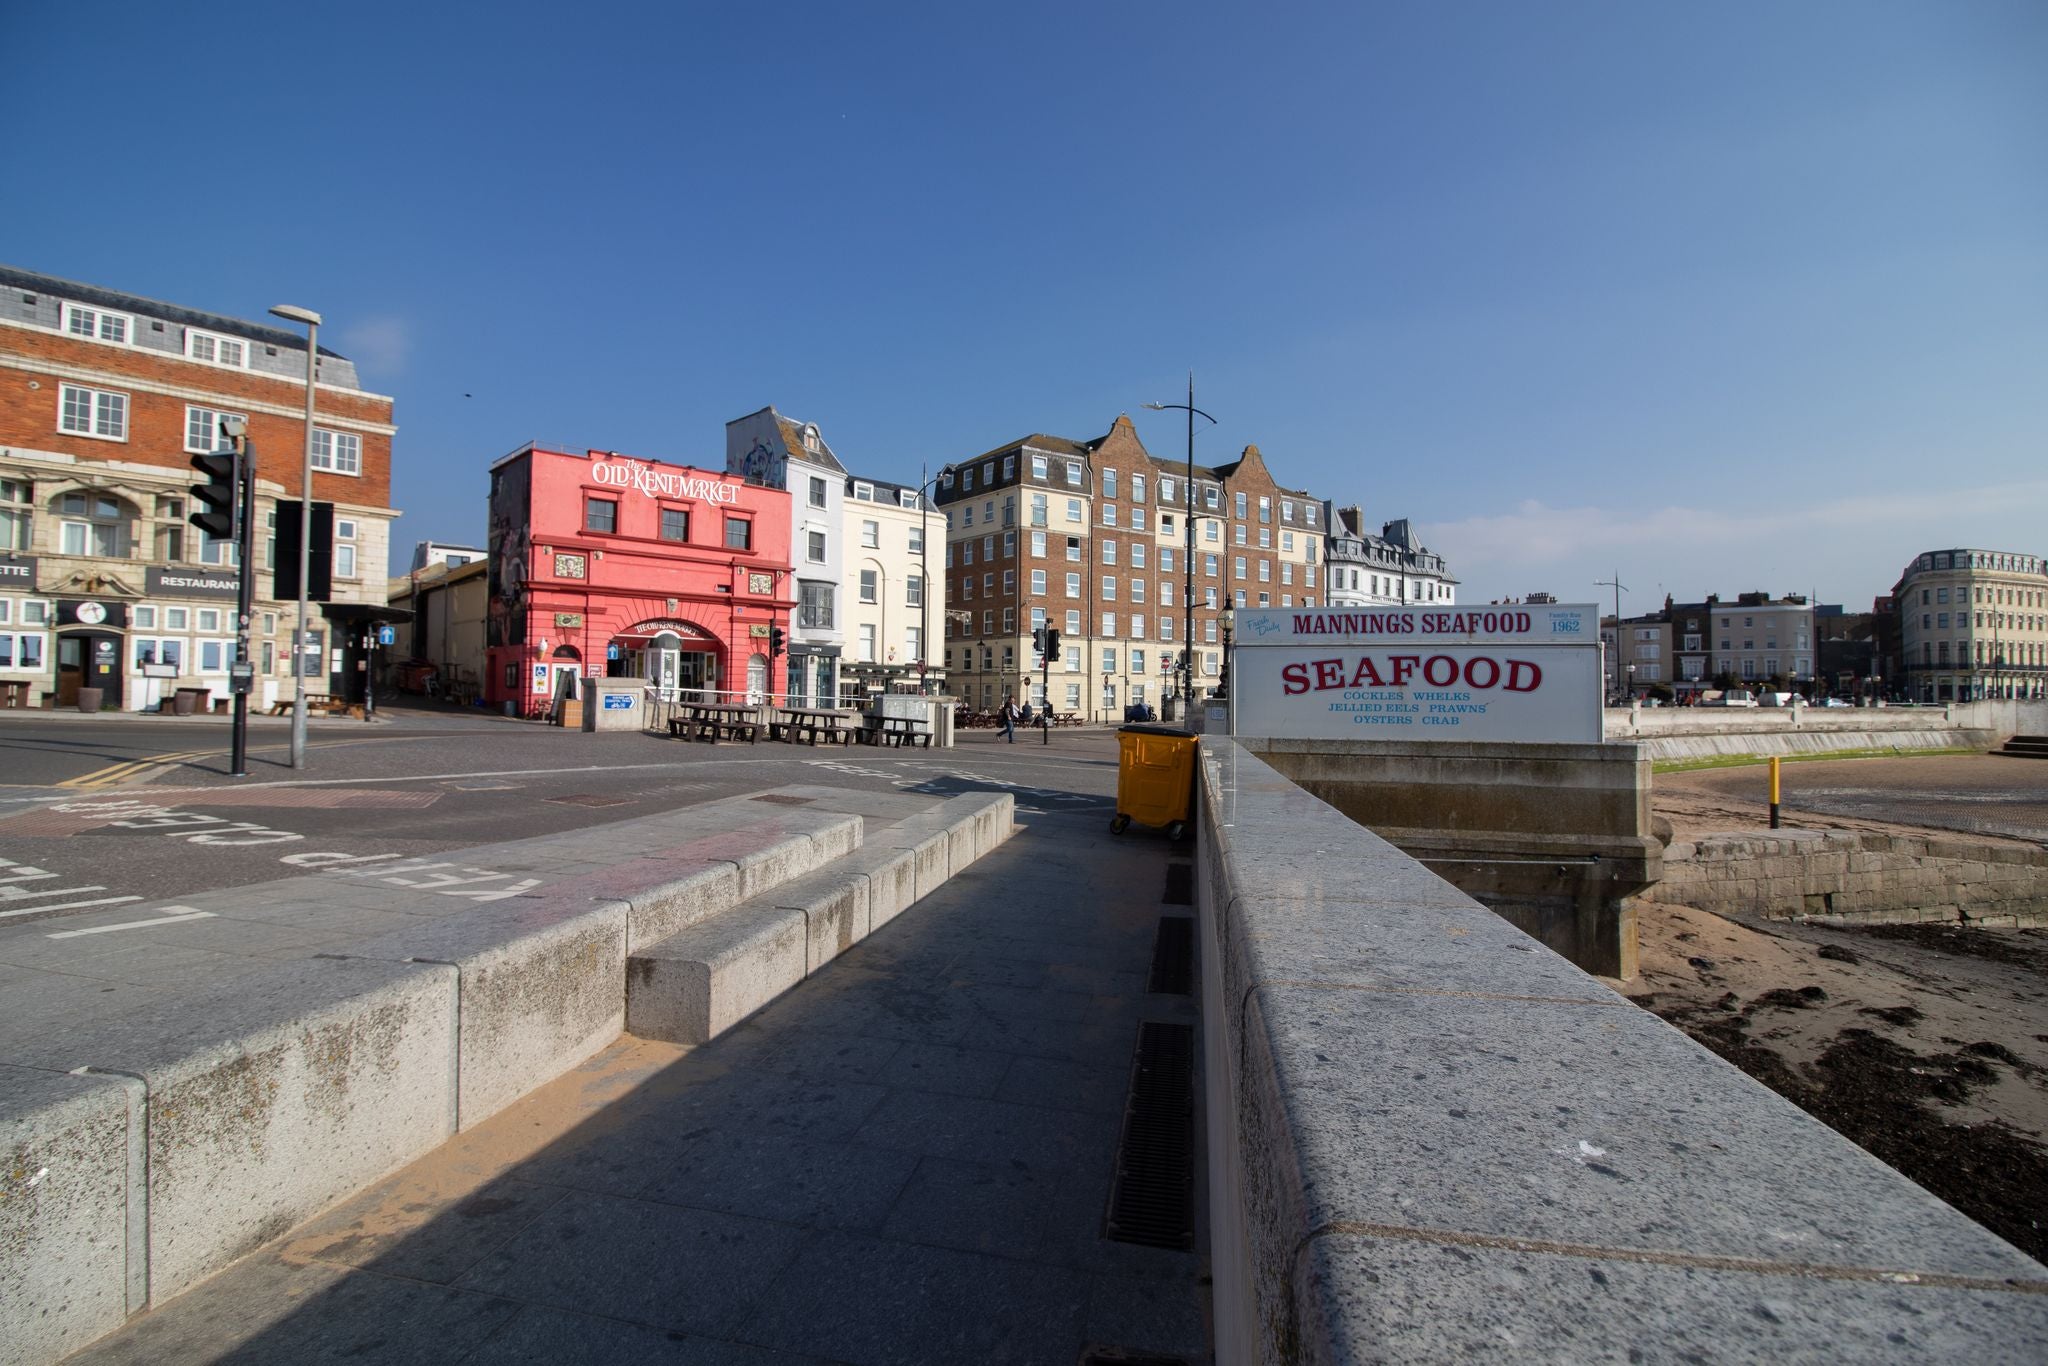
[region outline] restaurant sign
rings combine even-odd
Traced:
[[[239,596],[239,579],[235,570],[220,572],[151,566],[145,572],[147,591],[152,596],[234,599]]]
[[[1602,739],[1599,609],[1595,605],[1515,604],[1477,608],[1380,608],[1242,609],[1235,612],[1231,681],[1238,734],[1274,738],[1359,739],[1597,743]]]
[[[738,504],[741,485],[681,468],[666,468],[609,453],[613,459],[599,459],[607,453],[592,451],[591,481],[610,488],[630,488],[649,496],[694,500],[723,504]]]

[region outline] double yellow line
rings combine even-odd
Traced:
[[[55,784],[57,788],[74,791],[96,791],[115,786],[131,779],[139,779],[159,769],[168,768],[187,761],[223,753],[217,747],[151,756],[117,764]]]

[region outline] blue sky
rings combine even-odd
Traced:
[[[1257,443],[1282,481],[1417,526],[1478,601],[1540,589],[1585,602],[1618,570],[1628,612],[1711,591],[1805,591],[1865,608],[1918,550],[1960,544],[2048,553],[2048,6],[2034,0],[1764,4],[830,4],[186,6],[20,0],[0,7],[0,40],[17,69],[0,93],[12,190],[0,261],[251,319],[286,300],[324,312],[326,340],[397,404],[398,559],[415,539],[480,537],[487,463],[530,439],[719,466],[725,421],[767,404],[816,423],[856,471],[898,481],[1036,430],[1084,439],[1129,410],[1155,453],[1180,455],[1183,426],[1139,405],[1178,399],[1195,369],[1204,463]]]

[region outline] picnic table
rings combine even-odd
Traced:
[[[849,744],[854,732],[849,723],[853,714],[838,709],[786,707],[779,709],[779,716],[769,723],[770,740],[780,739],[793,744],[801,737],[814,747],[822,737],[827,743]]]
[[[679,705],[678,712],[668,723],[671,735],[677,738],[703,740],[715,743],[722,739],[758,741],[760,728],[758,708],[749,705],[696,702],[684,702]]]
[[[308,691],[305,695],[308,712],[327,710],[333,710],[333,700],[328,693]],[[291,714],[295,706],[294,698],[287,696],[272,703],[269,709],[269,716],[282,716]]]
[[[900,747],[919,741],[928,749],[932,744],[932,730],[929,721],[924,718],[903,716],[885,716],[876,718],[877,724],[874,730],[875,740],[878,745],[894,744]]]

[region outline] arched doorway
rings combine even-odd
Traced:
[[[747,669],[747,701],[749,705],[758,705],[767,700],[769,689],[769,665],[766,655],[755,653],[749,657]]]

